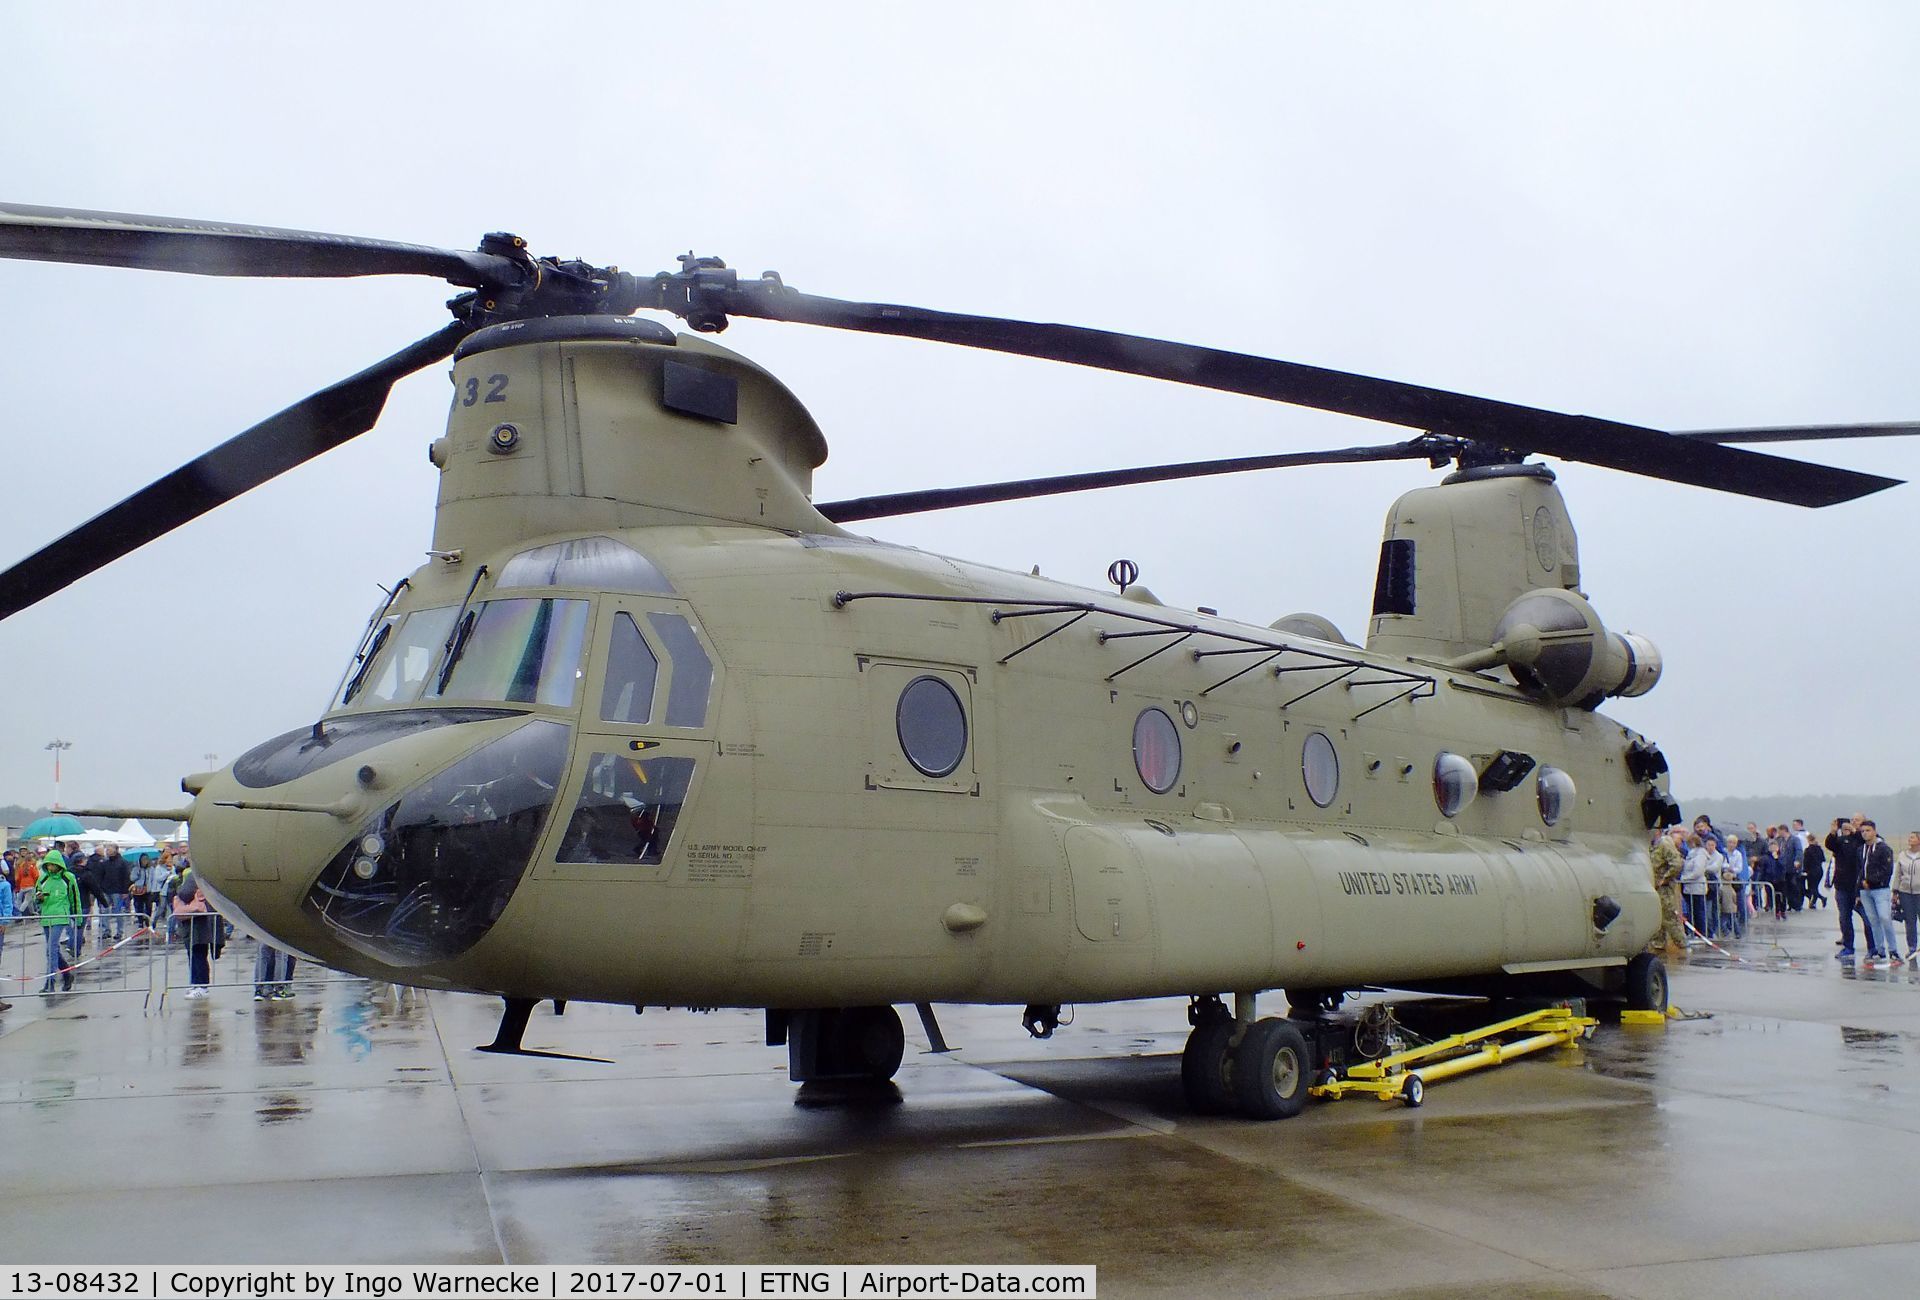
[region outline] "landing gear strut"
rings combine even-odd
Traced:
[[[1345,991],[1341,989],[1287,989],[1286,994],[1290,1016],[1297,1019],[1317,1019],[1337,1011],[1345,997]]]

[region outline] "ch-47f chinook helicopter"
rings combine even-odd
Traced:
[[[517,1052],[537,1000],[767,1009],[768,1044],[787,1046],[793,1078],[892,1077],[903,1055],[899,1004],[917,1005],[937,1045],[934,1003],[1008,1004],[1045,1035],[1068,1003],[1185,995],[1191,999],[1182,1078],[1196,1108],[1274,1119],[1300,1110],[1318,1060],[1317,1018],[1360,986],[1489,992],[1566,987],[1664,1006],[1665,970],[1642,950],[1659,923],[1646,857],[1649,829],[1678,820],[1657,747],[1594,710],[1609,696],[1645,693],[1661,673],[1650,642],[1608,630],[1585,597],[1571,518],[1539,453],[1800,505],[1832,505],[1894,481],[1733,448],[1725,443],[1890,431],[1887,426],[1669,433],[1196,346],[1069,327],[818,298],[696,256],[651,277],[530,254],[520,238],[491,234],[469,253],[308,232],[0,205],[0,256],[216,275],[306,277],[420,274],[463,288],[440,331],[245,431],[0,574],[0,618],[372,426],[397,379],[452,358],[451,416],[429,453],[441,476],[432,552],[372,612],[324,716],[184,783],[190,815],[196,868],[224,911],[284,946],[370,978],[505,998],[495,1050]],[[741,315],[914,337],[1091,366],[1371,418],[1420,431],[1402,442],[814,503],[810,477],[828,451],[820,430],[788,388],[743,356],[631,313],[673,313],[704,334]],[[843,526],[888,515],[1199,475],[1397,457],[1458,466],[1441,484],[1408,492],[1389,511],[1364,647],[1311,614],[1260,626],[1161,605],[1118,563],[1115,594],[887,545]],[[1256,995],[1283,989],[1291,1016],[1256,1017]]]

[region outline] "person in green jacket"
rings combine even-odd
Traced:
[[[42,872],[39,885],[40,921],[46,946],[47,974],[40,992],[52,993],[56,974],[61,978],[63,990],[70,990],[74,982],[71,966],[77,959],[77,935],[75,927],[80,911],[81,899],[79,882],[67,865],[63,855],[57,848],[47,853],[41,864]],[[68,950],[76,954],[69,957]]]

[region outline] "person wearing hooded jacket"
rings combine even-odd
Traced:
[[[39,874],[38,855],[29,850],[23,850],[16,859],[14,866],[15,909],[18,915],[27,916],[35,914],[37,907],[37,883]]]
[[[46,948],[47,972],[41,992],[52,993],[56,976],[60,977],[63,990],[71,990],[74,980],[71,965],[78,960],[75,928],[81,906],[81,886],[58,849],[48,851],[42,861],[38,886],[39,916]]]
[[[170,927],[171,897],[168,892],[173,874],[171,850],[164,850],[142,869],[149,914],[148,924],[158,938],[164,938]]]
[[[1920,962],[1920,832],[1909,832],[1906,849],[1896,855],[1891,888],[1900,902],[1907,939],[1909,963]]]
[[[220,918],[212,911],[204,894],[199,891],[191,874],[183,877],[172,903],[174,919],[179,923],[181,940],[188,947],[190,988],[186,996],[190,999],[206,998],[211,980],[211,961]]]
[[[1712,927],[1706,902],[1726,859],[1713,846],[1713,842],[1696,832],[1687,839],[1689,849],[1679,879],[1686,909],[1687,924],[1703,941],[1707,940]]]

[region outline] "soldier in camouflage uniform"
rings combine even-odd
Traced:
[[[1650,864],[1654,883],[1661,902],[1661,926],[1659,934],[1649,943],[1648,951],[1670,957],[1685,957],[1687,950],[1681,922],[1681,894],[1679,879],[1685,860],[1684,827],[1676,827],[1657,837],[1651,849]]]

